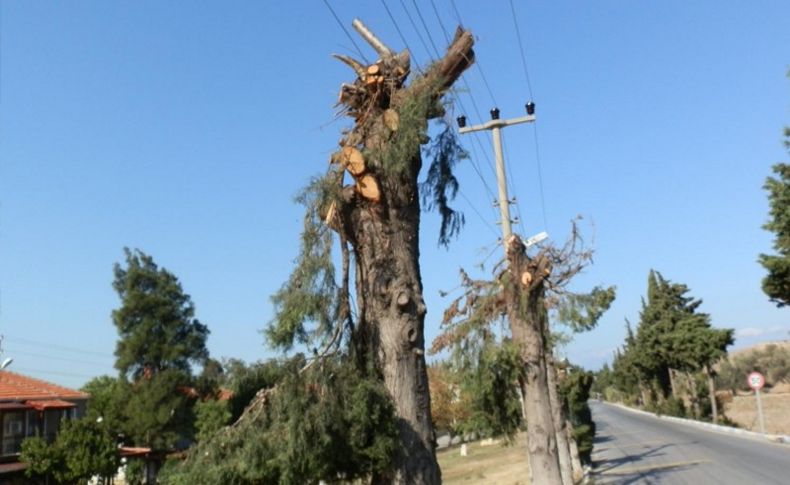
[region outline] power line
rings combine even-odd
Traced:
[[[426,51],[430,60],[433,61],[430,50],[426,42],[423,38],[405,3],[404,4],[404,0],[400,0],[400,3],[406,15],[409,22],[417,35],[419,40],[423,47]]]
[[[22,371],[27,373],[40,374],[48,374],[62,376],[73,377],[92,378],[97,376],[93,375],[75,373],[56,371],[51,371],[38,369],[15,367],[14,370]]]
[[[33,340],[4,335],[4,338],[10,341],[29,346],[39,346],[61,351],[72,352],[83,354],[87,354],[104,357],[115,357],[111,354],[73,347],[65,346]]]
[[[509,1],[513,21],[517,36],[521,59],[524,72],[529,93],[531,98],[533,98],[533,93],[528,69],[521,35],[519,26],[518,24],[513,0]]]
[[[386,3],[385,0],[380,0],[381,3],[394,26],[401,40],[408,51],[414,56],[414,52],[411,48],[403,33]]]
[[[435,0],[431,0],[432,9],[440,26],[441,30],[448,45],[451,43],[449,33],[441,19],[438,9],[436,6]],[[480,74],[487,91],[494,105],[497,105],[494,95],[483,70],[480,62],[476,59],[474,63]],[[457,15],[459,24],[463,25],[460,15],[456,8],[456,15]]]
[[[87,365],[100,366],[112,366],[112,364],[107,362],[102,363],[93,361],[87,361],[78,359],[74,359],[66,357],[61,357],[24,351],[4,349],[5,353],[11,356],[19,355],[23,355],[45,359],[50,360],[54,360]]]
[[[480,158],[476,154],[475,158],[470,157],[469,159],[473,169],[477,174],[483,184],[485,189],[491,198],[495,198],[494,194],[490,187],[483,176],[478,164],[475,160]],[[383,6],[400,37],[407,49],[413,53],[394,16],[384,0],[380,0]],[[417,34],[430,57],[430,53],[427,45],[420,35],[419,30],[411,17],[405,4],[402,0],[401,0],[401,4],[409,19],[412,26]],[[450,94],[465,112],[465,108],[457,95],[454,90],[450,90]],[[474,145],[471,146],[474,150]],[[483,153],[488,153],[484,151]]]
[[[438,50],[436,45],[428,28],[423,16],[422,15],[416,0],[411,0],[414,6],[420,21],[427,34],[429,40],[433,49],[437,59],[441,57]]]
[[[518,42],[521,59],[527,86],[531,100],[534,99],[525,52],[513,0],[509,0],[511,14]],[[547,221],[545,200],[542,173],[542,166],[539,147],[537,123],[533,123],[533,134],[536,158],[541,206],[544,225],[544,230],[548,226]]]
[[[499,237],[498,233],[491,224],[490,222],[485,219],[476,207],[464,193],[459,188],[458,192],[462,197],[469,205],[486,226],[491,230],[495,237]]]
[[[329,10],[332,15],[336,21],[347,37],[351,42],[359,54],[366,64],[369,64],[369,62],[356,42],[335,12],[327,0],[323,0],[323,2]]]
[[[450,45],[450,40],[448,32],[443,23],[440,16],[434,0],[431,1],[432,8],[445,38],[447,45]]]
[[[450,3],[453,10],[455,14],[457,20],[459,24],[463,27],[463,22],[460,15],[459,11],[454,1],[455,0],[450,0]]]
[[[546,207],[544,195],[544,191],[542,173],[542,167],[539,147],[537,123],[533,123],[534,145],[535,146],[537,170],[538,174],[539,186],[541,201],[542,214],[544,225],[544,229],[548,228],[546,212]]]

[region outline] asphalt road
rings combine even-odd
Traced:
[[[609,404],[591,401],[591,406],[597,430],[593,455],[595,484],[716,484],[731,485],[772,484],[790,484],[790,445],[777,444],[756,439],[731,435],[694,427],[632,412]]]

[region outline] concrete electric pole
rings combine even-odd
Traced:
[[[510,201],[507,193],[506,176],[502,146],[501,129],[505,127],[535,121],[534,111],[535,107],[534,103],[529,102],[526,106],[528,115],[519,118],[503,119],[499,118],[499,109],[495,108],[491,110],[491,115],[492,119],[488,122],[480,125],[470,126],[466,127],[466,120],[465,116],[461,116],[457,119],[459,126],[459,134],[465,134],[485,130],[491,130],[493,135],[493,145],[496,162],[496,173],[498,184],[498,203],[500,210],[502,231],[503,235],[503,245],[507,242],[512,233],[510,213],[509,208]]]

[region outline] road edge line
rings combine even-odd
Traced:
[[[728,434],[735,434],[781,444],[790,444],[790,436],[786,435],[770,434],[764,434],[757,432],[711,423],[690,419],[664,415],[661,415],[640,409],[627,406],[625,404],[603,401],[598,401],[600,402],[616,406],[634,413],[651,416],[657,418],[697,427]]]

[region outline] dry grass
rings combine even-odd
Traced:
[[[735,349],[728,352],[728,358],[731,360],[738,356],[757,351],[764,350],[767,346],[771,345],[775,345],[779,348],[790,349],[790,340],[778,340],[776,341],[771,341],[759,343],[751,346]]]
[[[442,472],[443,483],[447,485],[460,484],[480,484],[525,485],[529,483],[528,477],[529,467],[527,460],[526,439],[526,433],[520,433],[512,445],[496,444],[488,446],[481,446],[479,442],[467,444],[468,456],[460,456],[460,445],[451,447],[438,452],[438,459]]]
[[[761,392],[761,398],[764,416],[765,431],[770,434],[779,434],[790,435],[790,393],[768,392]],[[754,394],[734,396],[733,401],[725,405],[724,410],[725,415],[744,429],[759,431],[756,400]]]

